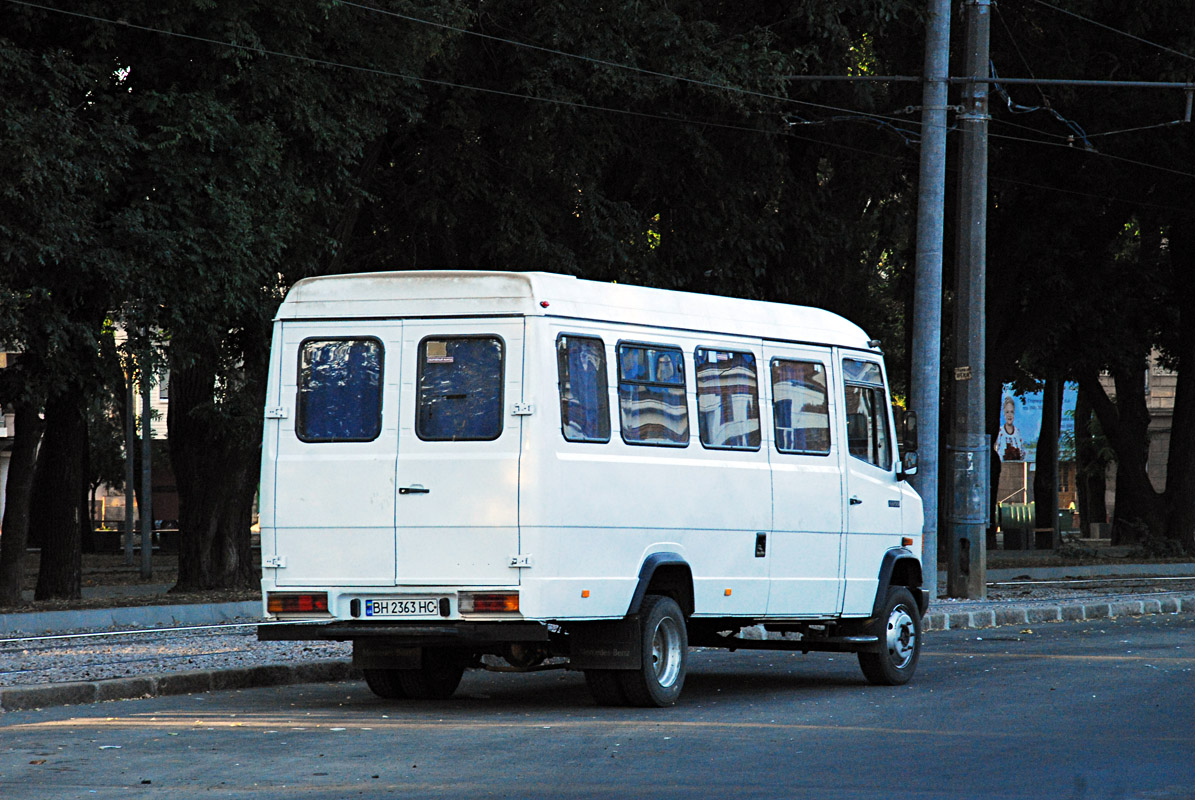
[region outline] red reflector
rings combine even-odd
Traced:
[[[913,538],[909,537],[902,537],[902,546],[909,547],[913,545]]]
[[[476,613],[495,612],[517,612],[519,608],[519,598],[517,594],[477,594],[471,596],[472,602],[472,611]]]
[[[293,594],[268,594],[267,608],[270,614],[287,613],[328,613],[328,602],[326,593],[297,593]]]

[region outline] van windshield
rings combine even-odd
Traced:
[[[442,337],[425,339],[420,343],[416,432],[420,439],[431,441],[496,440],[502,433],[502,413],[503,343],[498,337]]]

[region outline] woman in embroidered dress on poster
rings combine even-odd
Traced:
[[[999,431],[994,448],[1003,462],[1025,461],[1025,450],[1021,435],[1014,423],[1016,406],[1015,400],[1010,396],[1004,398],[1003,407],[1004,422]]]

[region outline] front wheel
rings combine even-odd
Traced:
[[[674,704],[678,698],[684,683],[687,665],[688,641],[684,616],[679,606],[671,597],[659,595],[646,595],[640,611],[642,621],[641,666],[637,669],[618,672],[618,677],[627,702],[632,705],[646,707],[662,707]]]
[[[879,638],[879,651],[860,652],[858,656],[860,667],[870,684],[892,686],[906,684],[913,676],[920,652],[922,629],[920,611],[910,591],[901,585],[889,589],[883,612],[876,620],[872,629]]]

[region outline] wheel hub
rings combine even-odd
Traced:
[[[913,658],[916,648],[916,632],[914,620],[907,609],[902,605],[898,605],[891,613],[887,622],[886,641],[888,652],[894,666],[901,670],[907,666]]]

